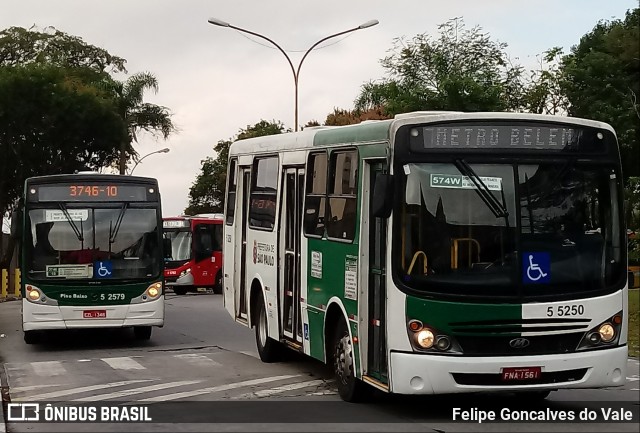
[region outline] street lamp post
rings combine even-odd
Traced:
[[[287,53],[275,42],[266,36],[232,25],[216,18],[211,18],[207,21],[211,24],[218,26],[231,28],[241,32],[247,33],[263,39],[275,46],[285,57],[290,65],[294,80],[295,100],[295,112],[294,116],[295,120],[295,131],[298,131],[298,86],[300,70],[303,63],[308,54],[317,46],[321,43],[335,37],[340,36],[345,34],[377,25],[380,21],[376,20],[370,20],[356,27],[330,35],[321,39],[314,44],[306,51],[296,69]]]
[[[151,155],[159,153],[167,153],[171,150],[168,148],[163,148],[163,149],[152,152],[145,155],[136,162],[136,163],[131,170],[129,174],[130,175],[132,175],[135,169],[142,161],[144,159]]]

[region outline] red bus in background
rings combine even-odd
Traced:
[[[222,255],[224,218],[222,214],[169,217],[163,218],[163,238],[171,240],[171,257],[165,258],[165,268],[164,272],[165,284],[168,288],[172,288],[177,295],[182,295],[190,291],[195,291],[199,288],[212,288],[215,293],[222,293]]]

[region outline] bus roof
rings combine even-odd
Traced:
[[[113,174],[95,173],[78,173],[76,174],[57,174],[31,177],[26,179],[27,183],[60,183],[92,180],[105,181],[119,183],[145,183],[157,185],[157,178]]]
[[[568,123],[589,127],[605,129],[615,133],[611,126],[603,122],[573,117],[525,113],[497,112],[472,112],[468,113],[449,111],[421,111],[416,112],[397,114],[394,119],[365,121],[358,124],[339,126],[330,126],[318,128],[307,128],[303,131],[244,139],[232,143],[229,150],[229,155],[265,153],[343,144],[363,144],[379,142],[390,142],[392,137],[400,126],[410,124],[464,120],[511,120]]]

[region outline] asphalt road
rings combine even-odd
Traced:
[[[150,342],[135,341],[132,330],[55,332],[49,333],[41,345],[27,345],[23,342],[20,324],[20,305],[18,301],[0,303],[0,371],[5,399],[13,404],[34,402],[59,408],[68,404],[88,408],[78,416],[90,416],[90,407],[100,419],[101,405],[108,405],[119,417],[132,416],[134,406],[146,408],[152,421],[135,423],[37,423],[9,422],[6,427],[8,432],[107,431],[437,431],[565,431],[596,432],[637,431],[637,423],[581,422],[580,413],[596,414],[602,422],[602,408],[610,405],[617,411],[609,413],[624,417],[628,408],[638,412],[639,388],[639,361],[630,359],[627,381],[624,387],[600,390],[572,390],[555,392],[540,406],[513,407],[508,413],[502,410],[513,403],[509,396],[493,397],[489,395],[409,397],[377,395],[370,401],[362,404],[343,403],[337,395],[330,370],[319,362],[293,354],[283,363],[265,364],[258,360],[252,331],[234,323],[223,308],[221,295],[200,293],[183,296],[167,295],[165,328],[154,328]],[[478,417],[494,415],[498,419],[506,417],[529,416],[532,411],[543,411],[546,416],[575,416],[573,422],[550,423],[528,422],[478,422]],[[455,407],[469,409],[467,416],[476,419],[469,422],[451,422]]]

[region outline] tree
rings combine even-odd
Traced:
[[[189,192],[189,204],[184,213],[188,215],[193,215],[203,213],[212,213],[223,212],[224,206],[229,146],[234,142],[233,138],[228,140],[220,140],[214,148],[215,157],[208,157],[201,161],[201,171],[192,185]],[[240,130],[235,140],[239,140],[256,137],[279,134],[286,132],[282,123],[274,120],[270,122],[262,120],[256,124]]]
[[[624,20],[602,21],[597,24],[592,31],[583,36],[578,45],[572,47],[571,52],[563,58],[562,67],[565,78],[564,89],[570,104],[569,111],[570,115],[603,121],[613,125],[620,142],[625,182],[630,176],[640,176],[640,121],[639,106],[640,89],[640,7],[628,12]]]
[[[354,110],[349,110],[334,108],[334,111],[328,115],[325,121],[325,126],[340,126],[360,123],[360,122],[368,120],[377,120],[388,119],[390,116],[385,115],[382,108],[372,108],[366,111]]]
[[[94,87],[83,85],[82,80],[74,78],[74,71],[48,66],[34,64],[23,67],[0,67],[0,156],[0,213],[4,215],[14,208],[22,192],[25,179],[32,176],[73,172],[77,170],[93,169],[97,170],[115,160],[119,143],[126,137],[126,126],[115,110],[111,100],[103,97]]]
[[[107,76],[111,73],[126,72],[125,59],[112,55],[103,49],[86,43],[80,38],[64,33],[51,26],[39,31],[34,27],[28,29],[17,27],[11,27],[0,32],[0,66],[23,66],[31,64],[54,65],[64,68],[71,68],[78,72],[83,71],[85,77],[92,74],[103,77]]]
[[[137,159],[138,155],[133,146],[133,142],[137,142],[139,131],[145,131],[155,136],[159,135],[166,140],[170,134],[177,130],[171,119],[171,114],[166,107],[144,102],[144,94],[146,90],[158,91],[158,82],[155,76],[148,72],[134,74],[124,82],[110,80],[103,83],[105,88],[111,95],[115,102],[117,111],[127,125],[128,136],[119,145],[120,152],[119,165],[120,174],[126,174],[127,163],[132,157]]]
[[[0,66],[13,66],[34,64],[55,66],[74,70],[74,79],[94,86],[97,92],[106,92],[115,101],[118,113],[127,124],[128,136],[118,146],[120,150],[120,174],[125,174],[127,161],[138,156],[133,146],[139,132],[143,130],[167,139],[176,129],[171,120],[171,115],[166,107],[144,102],[144,92],[148,90],[158,92],[158,80],[149,72],[135,74],[123,82],[114,80],[109,73],[127,72],[125,66],[126,60],[112,55],[104,49],[85,43],[81,38],[64,33],[50,26],[40,31],[35,28],[26,29],[18,27],[12,27],[0,32]]]
[[[559,47],[554,47],[546,51],[539,57],[540,65],[539,69],[532,71],[529,83],[524,93],[524,104],[527,111],[540,114],[563,115],[567,115],[569,103],[563,89],[565,77],[561,66],[562,56],[562,49]]]
[[[355,102],[356,109],[363,111],[373,108],[383,110],[384,114],[391,116],[404,112],[420,110],[500,111],[521,109],[524,84],[523,68],[510,62],[505,50],[507,44],[492,41],[478,26],[467,30],[461,18],[455,18],[439,26],[440,36],[435,39],[426,34],[420,34],[408,41],[403,38],[395,39],[390,55],[380,61],[389,76],[379,82],[369,82],[363,85],[360,94]]]

